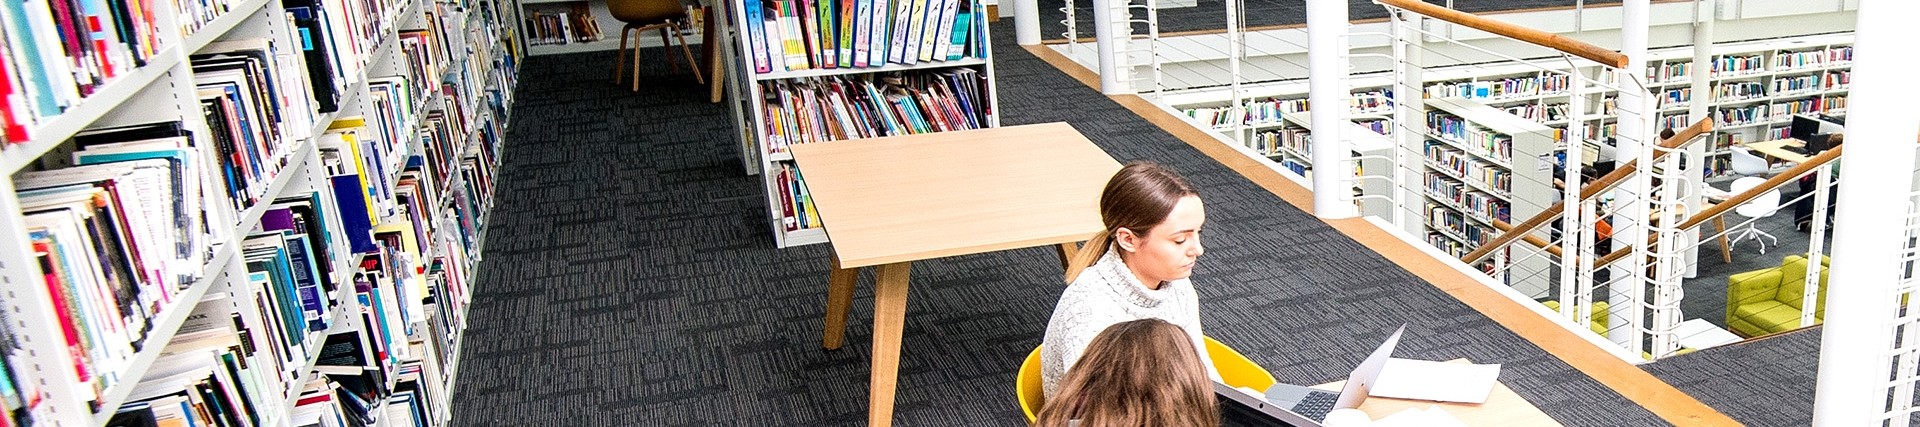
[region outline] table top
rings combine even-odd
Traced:
[[[1374,397],[1369,397],[1357,408],[1376,421],[1407,409],[1425,409],[1431,406],[1438,406],[1456,419],[1469,426],[1513,425],[1518,426],[1558,426],[1562,425],[1513,391],[1502,382],[1496,382],[1485,402],[1477,404]],[[1345,381],[1339,381],[1314,386],[1314,388],[1338,392]],[[1447,363],[1472,363],[1466,359],[1453,359]]]
[[[1121,165],[1065,122],[794,145],[790,149],[813,200],[841,269],[1080,241],[1103,229],[1098,208],[1099,193]]]
[[[1786,150],[1782,147],[1790,146],[1797,147],[1805,147],[1804,141],[1792,138],[1749,143],[1741,145],[1750,150],[1789,162],[1800,163],[1807,161],[1809,157],[1805,155]]]

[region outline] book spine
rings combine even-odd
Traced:
[[[923,37],[921,55],[922,61],[946,60],[947,46],[954,23],[958,3],[964,0],[933,0],[939,7],[935,8],[930,5],[928,27]]]
[[[856,5],[853,26],[855,35],[852,42],[852,59],[851,66],[857,68],[865,68],[869,66],[871,40],[872,36],[872,12],[874,0],[854,0]]]
[[[888,44],[890,29],[888,18],[893,10],[891,4],[888,0],[867,0],[872,2],[870,9],[871,16],[869,20],[871,28],[868,51],[870,56],[866,62],[870,67],[880,67],[885,65],[888,59]]]
[[[892,19],[892,34],[888,41],[889,48],[887,54],[888,62],[908,64],[906,46],[907,35],[912,23],[911,16],[912,6],[915,0],[892,0],[894,4]]]
[[[837,61],[840,68],[853,68],[853,62],[852,58],[855,51],[853,44],[855,37],[854,25],[857,20],[857,6],[855,0],[838,0],[835,14],[837,33]]]
[[[747,27],[750,41],[749,46],[754,56],[755,72],[760,73],[767,73],[772,71],[771,59],[767,47],[768,38],[766,22],[763,16],[764,8],[761,0],[745,0],[744,11],[747,16],[743,26]]]
[[[931,21],[927,18],[929,6],[929,0],[911,0],[912,7],[905,19],[909,22],[909,27],[901,43],[904,45],[903,62],[907,64],[913,64],[921,61],[921,41],[926,31],[927,24]]]

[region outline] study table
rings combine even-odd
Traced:
[[[891,424],[911,262],[938,258],[1041,246],[1057,246],[1062,260],[1070,259],[1076,245],[1103,228],[1098,209],[1099,193],[1121,165],[1065,122],[794,145],[789,149],[805,181],[833,251],[822,345],[829,350],[840,348],[859,268],[875,267],[873,333],[869,425],[883,427]]]
[[[1806,145],[1800,140],[1791,138],[1749,143],[1741,145],[1752,151],[1757,152],[1775,158],[1797,164],[1805,162],[1810,158],[1806,155],[1794,152],[1784,148],[1789,146],[1798,148]]]

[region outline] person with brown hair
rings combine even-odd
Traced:
[[[1085,354],[1062,381],[1060,390],[1049,397],[1036,416],[1035,427],[1213,427],[1219,424],[1220,416],[1211,385],[1198,353],[1182,328],[1160,319],[1142,319],[1113,324],[1094,337]]]
[[[1152,162],[1129,162],[1109,180],[1102,193],[1099,206],[1105,229],[1095,234],[1069,263],[1065,280],[1071,284],[1063,291],[1046,329],[1041,352],[1041,375],[1044,394],[1051,395],[1096,335],[1111,325],[1138,319],[1162,319],[1185,330],[1211,378],[1219,378],[1208,357],[1199,320],[1197,294],[1188,278],[1204,249],[1200,241],[1205,218],[1203,205],[1195,189],[1175,171]]]

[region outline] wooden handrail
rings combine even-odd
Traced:
[[[1617,69],[1627,67],[1628,59],[1624,54],[1597,46],[1551,33],[1495,20],[1480,17],[1476,15],[1426,3],[1419,0],[1373,0],[1377,3],[1402,9],[1422,15],[1557,50],[1597,62]]]
[[[1678,225],[1676,229],[1685,230],[1696,227],[1763,194],[1774,190],[1808,172],[1839,158],[1844,146],[1835,146],[1808,159],[1748,190],[1731,196],[1726,200],[1704,210],[1700,214],[1691,216]],[[1630,246],[1609,253],[1596,261],[1595,268],[1606,266],[1627,256],[1633,251]],[[1649,233],[1648,244],[1655,243],[1657,235]]]
[[[1461,259],[1470,265],[1479,262],[1491,256],[1497,249],[1511,243],[1538,228],[1547,224],[1560,215],[1565,206],[1566,200],[1555,204],[1485,243]],[[1579,201],[1584,201],[1618,184],[1637,169],[1637,160],[1631,160],[1601,178],[1583,186],[1579,197]],[[1713,125],[1711,119],[1702,119],[1678,132],[1674,137],[1661,142],[1659,146],[1668,150],[1675,149],[1685,145],[1701,134],[1712,130]],[[1667,154],[1665,150],[1656,150],[1653,157],[1656,161]]]
[[[1531,245],[1544,250],[1556,257],[1562,256],[1562,250],[1560,246],[1555,245],[1543,238],[1529,234],[1523,236],[1523,240]],[[1509,231],[1514,228],[1511,224],[1495,219],[1490,219],[1495,228],[1503,232]]]

